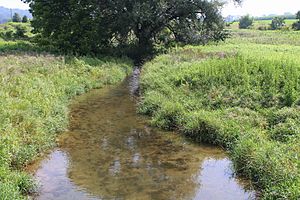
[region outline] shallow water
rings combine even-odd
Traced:
[[[70,124],[69,131],[63,134],[59,139],[59,146],[43,160],[34,164],[30,168],[41,185],[39,193],[35,198],[39,200],[48,200],[55,199],[59,200],[100,199],[139,199],[143,200],[152,199],[158,200],[179,199],[220,199],[224,200],[243,199],[255,199],[255,193],[246,189],[245,182],[240,180],[233,176],[230,161],[221,149],[209,146],[194,144],[188,141],[177,133],[160,131],[147,125],[147,119],[136,114],[136,105],[131,93],[135,84],[130,84],[126,81],[118,86],[110,86],[103,89],[93,91],[77,98],[71,105]]]

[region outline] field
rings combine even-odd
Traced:
[[[69,57],[54,56],[47,53],[39,54],[28,51],[25,54],[23,50],[28,50],[28,45],[22,49],[23,43],[15,42],[0,42],[0,81],[1,86],[0,97],[0,192],[1,199],[21,199],[26,198],[22,195],[27,195],[35,190],[35,185],[30,176],[22,171],[23,167],[32,161],[38,156],[50,149],[55,145],[55,139],[58,133],[66,129],[68,125],[68,104],[70,99],[75,96],[83,93],[93,88],[99,88],[107,84],[114,84],[122,80],[131,70],[131,62],[125,59],[102,58],[98,59],[86,57],[75,58]]]
[[[292,55],[292,53],[293,49],[289,48],[290,44],[292,46],[299,46],[300,44],[300,32],[296,31],[278,31],[280,30],[274,31],[268,30],[268,31],[246,30],[233,30],[232,32],[232,36],[231,40],[228,41],[228,43],[233,44],[240,44],[240,43],[252,45],[253,46],[252,44],[262,44],[266,45],[271,48],[278,48],[274,45],[280,45],[279,48],[285,48],[285,50],[290,51]],[[257,47],[261,47],[259,46],[254,46]],[[269,45],[272,44],[272,46]]]
[[[299,44],[300,38],[300,32],[291,32],[244,30],[239,31],[234,30],[232,39],[218,45],[192,46],[176,49],[165,55],[159,56],[152,61],[145,64],[141,77],[142,99],[138,110],[142,113],[152,116],[152,124],[165,129],[176,130],[198,142],[204,142],[219,145],[227,149],[234,163],[236,172],[250,179],[259,191],[262,199],[300,199],[300,193],[300,97],[300,48]]]
[[[256,30],[260,28],[261,27],[263,27],[268,28],[270,25],[272,21],[273,20],[254,20],[254,22],[251,28],[251,29],[255,29]],[[286,19],[285,22],[286,26],[290,28],[291,28],[293,23],[297,21],[296,19]],[[231,30],[232,29],[236,29],[234,30],[238,29],[238,26],[239,22],[235,22],[230,25]]]

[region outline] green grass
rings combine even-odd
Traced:
[[[98,59],[85,57],[79,58],[71,58],[57,57],[47,54],[42,55],[34,54],[17,54],[5,53],[0,56],[0,83],[1,87],[0,94],[0,199],[24,199],[26,195],[34,191],[35,185],[30,176],[22,171],[23,167],[32,161],[47,150],[51,149],[55,144],[55,139],[58,133],[65,130],[68,125],[68,108],[69,100],[73,97],[88,91],[93,88],[100,88],[105,85],[120,82],[131,70],[131,62],[125,59],[120,59],[106,58]]]
[[[159,56],[152,61],[145,64],[141,77],[142,101],[138,111],[152,116],[152,124],[165,129],[175,129],[199,142],[205,142],[225,147],[229,152],[238,173],[252,180],[254,184],[261,193],[261,199],[300,199],[300,113],[300,47],[295,44],[300,36],[300,32],[291,33],[292,35],[279,32],[267,32],[266,36],[262,39],[259,31],[248,30],[235,33],[234,37],[223,44],[194,47],[187,47],[173,50],[168,54]]]
[[[298,31],[283,31],[277,30],[279,31],[270,30],[266,31],[252,30],[233,30],[231,31],[232,35],[232,40],[231,38],[228,42],[237,45],[246,43],[249,44],[254,44],[252,43],[259,44],[276,45],[280,45],[280,47],[271,47],[274,48],[280,48],[282,44],[283,45],[287,45],[287,46],[283,48],[290,50],[289,46],[299,46],[300,44],[300,32]]]

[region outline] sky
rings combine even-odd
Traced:
[[[235,6],[232,2],[226,5],[222,12],[223,16],[232,15],[242,15],[249,14],[253,16],[259,16],[271,14],[283,14],[286,12],[296,13],[300,8],[300,0],[244,0],[243,4],[242,2],[242,7],[238,6]],[[21,2],[21,0],[0,0],[0,6],[3,6],[9,8],[15,8],[28,9],[28,5]]]
[[[21,2],[23,1],[19,0],[0,0],[0,6],[2,6],[8,8],[14,8],[25,9],[29,9],[29,6],[26,4]]]
[[[223,16],[234,15],[244,15],[249,14],[252,16],[259,16],[271,14],[283,14],[286,12],[295,13],[300,10],[300,0],[244,0],[241,6],[235,5],[232,2],[226,5],[222,12]]]

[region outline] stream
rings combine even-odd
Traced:
[[[199,199],[203,200],[216,199],[228,200],[255,199],[255,192],[248,187],[249,183],[236,177],[233,172],[231,162],[224,151],[216,147],[194,143],[177,133],[162,131],[149,126],[148,118],[138,115],[136,111],[136,103],[134,95],[138,86],[137,81],[138,72],[136,71],[132,77],[115,86],[107,86],[103,89],[95,90],[76,98],[70,106],[70,128],[58,138],[58,147],[51,152],[44,158],[30,166],[29,170],[40,184],[39,192],[34,199],[41,200],[100,200],[113,199],[146,200],[151,199],[158,200],[181,199],[185,200]]]

